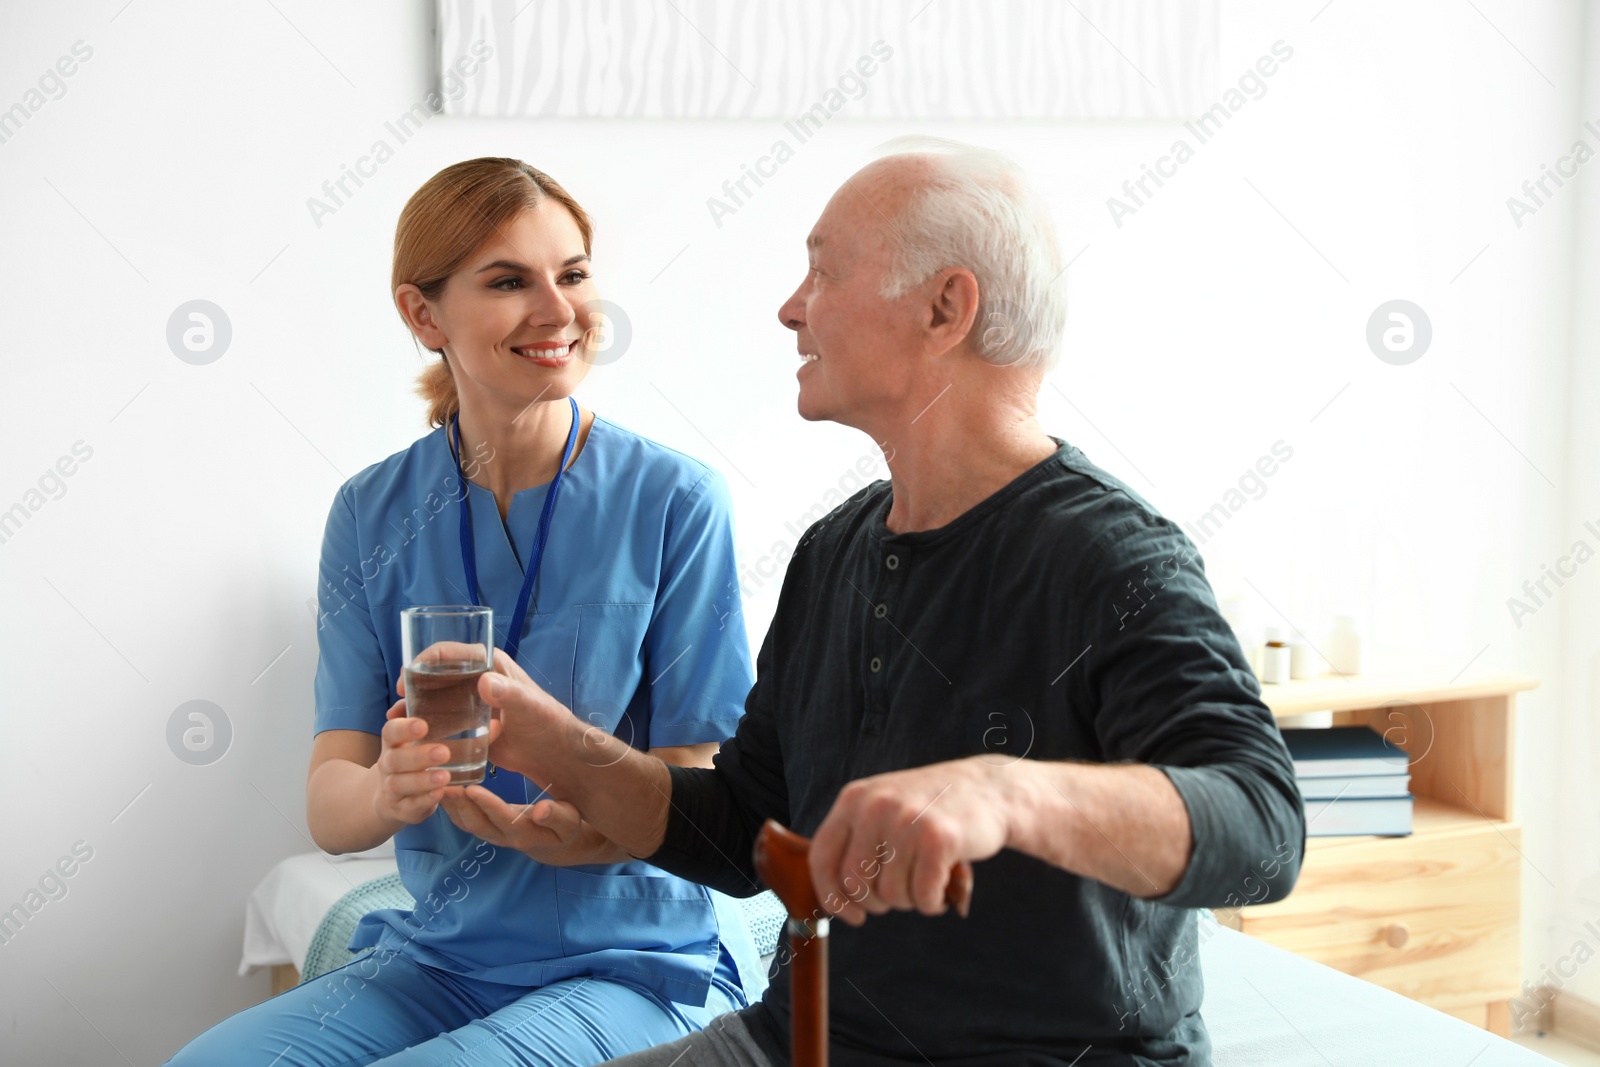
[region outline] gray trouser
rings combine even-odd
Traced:
[[[715,1017],[701,1030],[679,1039],[608,1061],[610,1067],[776,1067],[758,1045],[738,1013],[730,1012]]]

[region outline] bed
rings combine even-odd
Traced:
[[[274,995],[321,971],[307,974],[305,966],[312,943],[326,919],[332,928],[331,914],[339,902],[349,896],[354,902],[371,892],[362,888],[381,878],[398,875],[391,846],[350,857],[333,857],[319,851],[292,856],[273,866],[247,899],[241,963],[237,972],[243,977],[265,967],[272,971]]]
[[[1201,912],[1201,963],[1206,987],[1204,1015],[1213,1040],[1215,1067],[1340,1067],[1436,1065],[1443,1067],[1533,1067],[1554,1062],[1471,1025],[1366,982],[1219,925],[1208,912]],[[274,969],[274,993],[337,967],[352,958],[345,946],[361,914],[379,907],[407,907],[411,899],[400,884],[394,859],[376,852],[342,859],[315,852],[293,856],[273,867],[247,902],[241,976],[265,967]],[[758,946],[767,954],[774,950],[784,914],[771,893],[741,901]]]

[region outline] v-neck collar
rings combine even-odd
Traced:
[[[516,545],[511,529],[517,515],[531,510],[534,517],[529,526],[529,549],[538,523],[537,517],[551,481],[513,492],[505,518],[500,517],[498,503],[492,490],[472,482],[462,475],[462,481],[472,515],[474,532],[482,525],[491,525],[501,533],[495,551],[505,555],[499,560],[480,559],[480,568],[486,563],[497,569],[503,569],[509,561],[509,568],[519,583],[526,577],[526,565]],[[571,494],[575,485],[582,485],[581,469],[585,470],[594,462],[584,465],[584,458],[595,443],[595,434],[603,420],[596,414],[592,419],[587,436],[563,475],[564,493]],[[440,430],[444,456],[452,474],[461,475],[461,468],[451,441],[448,422]],[[487,523],[484,513],[485,507],[494,520],[492,524]],[[491,599],[488,590],[483,589],[486,599]],[[480,587],[485,576],[480,573]]]

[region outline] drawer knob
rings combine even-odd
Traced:
[[[1398,949],[1403,947],[1407,944],[1410,934],[1409,927],[1403,922],[1396,922],[1383,927],[1380,933],[1383,941],[1391,947]]]

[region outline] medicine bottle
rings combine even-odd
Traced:
[[[1261,678],[1262,682],[1270,684],[1286,684],[1291,678],[1291,654],[1283,628],[1278,626],[1268,626],[1266,634],[1266,644],[1264,649]]]

